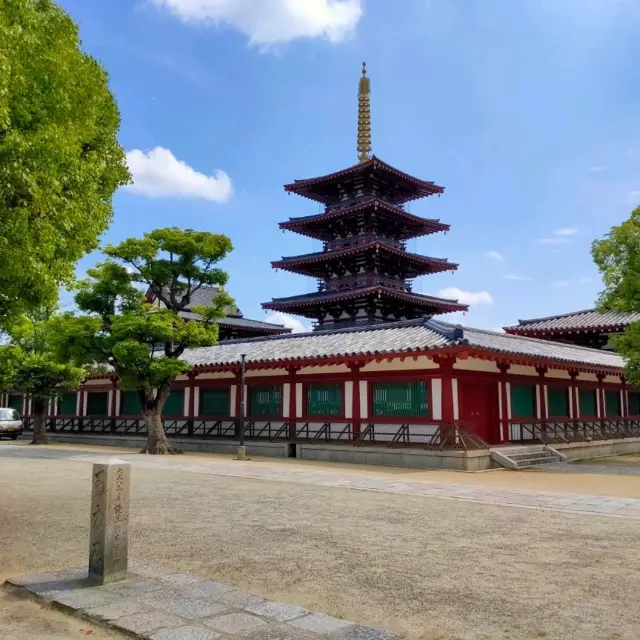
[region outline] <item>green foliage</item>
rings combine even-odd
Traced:
[[[129,239],[116,246],[110,246],[105,249],[108,259],[87,272],[88,278],[79,283],[76,303],[84,315],[62,315],[54,319],[59,358],[86,365],[107,363],[118,373],[122,389],[138,390],[146,399],[146,409],[151,410],[167,397],[159,392],[153,399],[152,390],[165,388],[179,375],[189,370],[189,366],[181,357],[185,349],[213,345],[218,339],[217,320],[222,319],[233,300],[221,289],[214,298],[212,307],[190,309],[202,315],[202,321],[188,321],[178,314],[190,304],[194,292],[206,284],[224,285],[228,278],[227,274],[215,266],[232,248],[230,240],[225,236],[204,232],[168,228],[151,231],[141,239]],[[164,306],[160,307],[146,303],[141,284],[160,299]]]
[[[611,229],[603,239],[595,241],[592,246],[592,253],[594,260],[602,275],[604,286],[597,303],[601,310],[611,310],[627,312],[640,312],[640,206],[632,212],[629,219]],[[613,345],[625,360],[627,378],[634,384],[640,384],[640,323],[632,323],[623,334],[612,338]]]
[[[44,400],[55,397],[62,392],[77,389],[86,376],[85,369],[69,363],[58,362],[52,340],[51,327],[47,319],[31,319],[22,316],[10,329],[11,342],[0,347],[0,386],[6,390],[17,391],[28,394],[37,399]]]
[[[123,151],[117,139],[120,120],[118,108],[109,87],[107,74],[96,60],[81,51],[77,27],[68,15],[50,0],[0,0],[0,327],[5,327],[9,318],[55,303],[60,285],[71,281],[75,264],[83,255],[97,247],[99,237],[107,228],[112,216],[112,195],[117,188],[130,180]]]

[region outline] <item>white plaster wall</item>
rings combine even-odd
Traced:
[[[457,378],[452,378],[451,382],[452,386],[453,406],[453,417],[455,421],[459,420],[459,403],[458,386],[458,382]]]
[[[368,413],[368,381],[359,381],[360,389],[360,417],[364,420],[369,418]]]
[[[195,387],[193,388],[194,400],[194,417],[198,417],[199,416],[200,408],[200,387]]]
[[[350,371],[349,367],[345,364],[339,364],[335,365],[328,365],[308,367],[303,367],[296,373],[299,375],[324,374],[331,373],[349,373]]]
[[[442,379],[438,378],[433,378],[431,381],[431,396],[432,408],[431,412],[434,420],[438,420],[442,419]]]
[[[284,419],[290,417],[289,410],[290,403],[291,385],[290,383],[284,383],[282,391],[282,415]]]
[[[88,395],[88,391],[84,391],[83,394],[83,406],[82,415],[85,416],[87,415],[87,407]],[[29,404],[31,405],[31,400]]]
[[[490,361],[473,358],[466,359],[458,360],[454,363],[454,369],[477,371],[498,373],[499,371],[497,363]]]
[[[545,376],[549,378],[570,380],[570,376],[568,370],[550,369],[549,368]]]
[[[604,383],[616,384],[620,384],[621,383],[620,376],[616,375],[607,375],[604,379]]]
[[[597,375],[594,373],[585,373],[581,372],[578,377],[579,382],[580,381],[584,381],[597,382],[598,380]]]
[[[542,417],[541,412],[541,385],[537,384],[535,388],[536,392],[536,416],[539,420]]]
[[[506,418],[507,419],[511,419],[512,415],[511,400],[511,389],[510,384],[511,383],[507,382],[505,383],[506,387],[507,411]]]
[[[234,372],[223,371],[221,372],[214,372],[204,373],[196,376],[196,380],[217,379],[223,379],[234,378],[235,376]]]
[[[411,357],[405,357],[404,361],[401,361],[401,358],[396,358],[389,361],[375,362],[375,361],[367,363],[360,371],[364,373],[382,371],[402,371],[413,370],[438,369],[439,365],[435,363],[432,359],[426,356],[418,356],[416,360]]]
[[[296,397],[296,417],[302,417],[303,411],[303,387],[302,383],[296,383],[295,387]]]
[[[103,386],[107,385],[111,381],[104,379],[89,379],[84,382],[84,386],[98,386],[102,385]]]
[[[183,402],[183,416],[188,416],[189,414],[189,406],[190,394],[191,390],[189,386],[184,389]]]
[[[353,381],[345,381],[344,386],[344,411],[345,419],[350,420],[353,418]]]
[[[176,376],[176,381],[186,381],[189,379],[188,375],[183,374]]]
[[[112,412],[113,402],[112,404],[114,390],[109,390],[108,395],[108,410],[107,414],[111,417],[112,416]]]
[[[79,416],[80,414],[80,409],[82,394],[83,392],[80,391],[76,393],[76,415]],[[23,413],[26,411],[26,404],[25,406],[25,410],[24,408]]]
[[[508,370],[509,375],[518,375],[537,376],[538,374],[534,366],[516,365],[512,365]]]
[[[271,369],[249,370],[246,371],[246,377],[259,377],[280,376],[287,375],[288,371],[284,368],[280,368],[276,369]]]
[[[237,391],[237,385],[230,385],[230,391],[229,395],[230,399],[230,417],[236,417],[236,413]]]
[[[602,401],[601,403],[602,397],[601,390],[597,388],[596,393],[596,409],[597,417],[601,417],[603,416],[602,405]]]

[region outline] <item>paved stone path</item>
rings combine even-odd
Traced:
[[[22,589],[42,600],[140,638],[155,640],[215,640],[221,638],[242,638],[250,640],[318,640],[325,637],[334,640],[394,640],[397,636],[381,629],[365,627],[320,613],[312,613],[301,607],[268,600],[243,592],[221,583],[203,580],[192,575],[134,562],[129,564],[131,573],[126,581],[102,586],[91,586],[87,580],[88,571],[86,567],[8,580],[9,585]]]
[[[533,470],[538,471],[547,471],[576,474],[594,474],[617,475],[640,476],[640,466],[635,466],[631,464],[620,463],[619,465],[576,464],[564,463],[560,462],[547,465]]]
[[[207,460],[184,457],[145,456],[127,454],[116,457],[128,461],[135,467],[257,479],[382,492],[448,500],[455,500],[516,508],[551,510],[570,514],[593,515],[640,520],[640,499],[611,497],[583,494],[541,492],[483,487],[461,484],[421,481],[401,481],[388,477],[355,473],[344,473],[319,470],[255,461],[244,462],[216,459]],[[54,458],[88,462],[99,462],[115,454],[81,453],[71,450],[35,448],[27,446],[0,445],[0,457]]]

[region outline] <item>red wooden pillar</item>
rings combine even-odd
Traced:
[[[510,405],[509,396],[507,389],[508,380],[507,375],[510,367],[510,363],[498,363],[498,368],[500,372],[499,377],[499,387],[501,412],[500,419],[500,443],[506,443],[510,441],[510,413],[509,409]]]
[[[628,383],[625,376],[621,376],[621,386],[622,384],[621,393],[621,416],[627,419],[629,415],[628,396]]]
[[[538,410],[539,418],[546,421],[548,418],[547,396],[545,390],[545,376],[547,371],[547,367],[535,367],[539,377],[538,388]]]
[[[289,413],[289,427],[288,431],[289,435],[289,439],[295,439],[297,435],[297,387],[297,367],[290,367],[288,370],[288,379],[290,391],[289,394],[289,405],[288,409]]]
[[[360,436],[361,428],[360,394],[360,369],[362,365],[358,364],[349,365],[352,374],[351,378],[353,387],[352,398],[352,432],[354,440]]]
[[[441,385],[442,395],[441,400],[442,420],[443,424],[453,424],[455,420],[453,385],[453,369],[456,357],[437,357],[433,359],[440,365]]]

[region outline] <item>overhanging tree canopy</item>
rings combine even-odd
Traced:
[[[75,264],[84,254],[98,246],[98,238],[106,229],[112,216],[112,196],[116,189],[130,181],[123,150],[117,140],[120,118],[115,100],[109,89],[107,73],[95,59],[81,51],[77,27],[68,15],[50,0],[0,0],[0,329],[18,315],[56,302],[59,286],[72,280]]]

